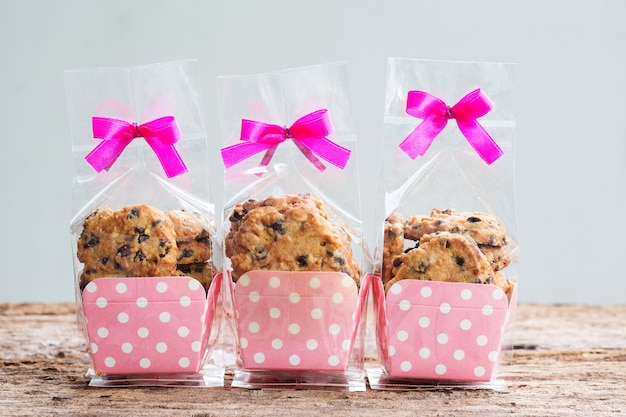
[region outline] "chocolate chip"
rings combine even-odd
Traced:
[[[128,218],[126,219],[131,219],[134,217],[139,217],[139,215],[140,213],[138,208],[135,207],[131,209],[130,213],[126,216]]]
[[[234,222],[238,222],[242,220],[243,218],[247,213],[247,211],[246,210],[238,211],[234,210],[230,217],[229,216],[229,221]]]
[[[399,257],[395,257],[393,261],[393,266],[395,267],[399,267],[403,263],[401,258]]]
[[[477,217],[472,216],[472,217],[467,218],[467,220],[470,224],[471,223],[481,222],[481,219]]]
[[[88,248],[92,247],[98,244],[99,243],[99,239],[97,236],[93,236],[93,234],[89,239],[83,246],[85,249]]]
[[[167,240],[160,240],[159,245],[160,248],[163,249],[163,253],[159,253],[159,257],[162,258],[163,258],[169,254],[170,248],[165,245],[169,244]]]
[[[187,248],[183,250],[181,255],[179,256],[177,260],[179,261],[183,259],[192,257],[194,253],[193,249],[191,249]]]
[[[286,230],[283,226],[283,220],[278,220],[270,225],[270,228],[276,232],[281,235],[285,235],[286,234]]]
[[[195,241],[202,244],[209,245],[210,243],[210,236],[207,234],[202,234],[204,235],[197,236],[195,239]]]
[[[461,267],[464,265],[465,261],[464,257],[456,256],[455,259],[456,264]]]
[[[136,260],[143,261],[146,259],[146,255],[140,250],[138,250],[136,254],[134,259]]]
[[[306,267],[308,264],[308,254],[304,254],[306,255],[301,255],[296,258],[296,260],[298,264],[298,266],[302,267]]]
[[[335,257],[334,260],[335,263],[340,265],[344,265],[345,263],[345,259],[342,257]]]
[[[425,272],[427,268],[427,265],[422,261],[420,261],[418,268],[419,272]]]
[[[101,259],[101,263],[102,265],[106,265],[108,263],[109,259],[108,257],[105,257]]]
[[[98,271],[95,269],[87,269],[83,272],[88,275],[92,274],[96,274]]]
[[[151,224],[151,225],[153,228],[160,224],[161,222],[162,224],[162,220],[159,219],[154,221]]]
[[[135,229],[134,227],[134,232],[139,235],[137,240],[139,244],[147,240],[150,237],[146,234],[145,233],[145,228],[140,227],[136,227]]]
[[[118,247],[117,254],[120,255],[122,257],[127,257],[131,255],[130,249],[128,245],[124,245],[119,248]]]
[[[445,247],[446,249],[450,248],[450,243],[447,239],[445,242]]]

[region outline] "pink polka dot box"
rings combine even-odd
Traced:
[[[209,337],[215,316],[217,299],[221,286],[219,274],[212,282],[208,292],[197,280],[187,277],[100,278],[90,282],[82,292],[82,309],[95,375],[193,374],[200,371],[206,360]]]
[[[345,274],[330,272],[250,271],[239,278],[235,285],[234,302],[240,353],[244,368],[249,370],[314,371],[344,371],[353,355],[354,343],[361,314],[363,287],[361,283],[361,298],[354,280]]]
[[[494,285],[455,283],[413,280],[402,280],[393,285],[385,295],[381,281],[377,280],[372,285],[373,301],[377,304],[376,331],[378,348],[382,363],[382,369],[368,371],[368,377],[373,388],[384,388],[384,379],[436,381],[489,382],[494,380],[504,336],[516,306],[516,290],[514,288],[510,303],[504,292]]]

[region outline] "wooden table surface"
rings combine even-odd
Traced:
[[[73,304],[0,304],[0,416],[176,416],[199,417],[234,416],[418,416],[601,416],[626,415],[626,306],[546,305],[519,305],[511,339],[513,345],[509,361],[501,366],[501,373],[506,382],[505,391],[456,389],[395,392],[388,391],[336,392],[298,390],[251,390],[236,388],[103,388],[89,387],[84,375],[90,364],[77,323]]]

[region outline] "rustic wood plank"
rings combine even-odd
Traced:
[[[176,416],[199,417],[265,415],[269,416],[316,415],[341,416],[404,416],[425,415],[448,416],[571,416],[602,416],[626,414],[626,393],[623,388],[626,371],[626,327],[622,324],[626,314],[626,306],[545,305],[520,305],[510,341],[514,348],[501,368],[508,385],[504,391],[450,389],[430,391],[396,392],[371,391],[354,393],[298,390],[250,390],[231,388],[88,388],[84,374],[89,365],[82,335],[77,326],[74,306],[70,304],[0,304],[0,416]]]

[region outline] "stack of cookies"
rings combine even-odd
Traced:
[[[95,278],[107,277],[189,276],[198,280],[208,289],[213,273],[211,259],[211,243],[210,234],[191,213],[181,210],[165,212],[157,208],[146,205],[136,205],[114,210],[108,208],[96,210],[85,219],[82,232],[77,242],[77,259],[85,265],[80,280],[81,289]]]
[[[246,272],[253,270],[305,271],[329,271],[342,272],[350,276],[358,285],[360,276],[360,270],[353,257],[350,236],[342,226],[331,221],[322,202],[306,194],[272,196],[263,200],[248,200],[235,206],[229,218],[231,225],[225,240],[226,255],[231,261],[232,277],[235,281]]]
[[[382,279],[387,291],[398,280],[406,279],[493,284],[501,288],[510,299],[513,285],[504,275],[502,270],[510,264],[512,258],[506,248],[508,240],[505,228],[494,216],[480,212],[457,212],[452,209],[433,209],[429,216],[414,216],[405,221],[400,213],[394,213],[385,220]],[[409,248],[405,249],[408,240],[410,243]]]

